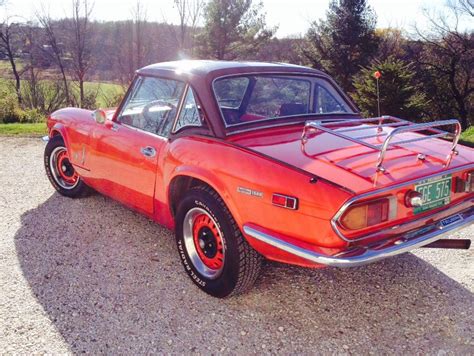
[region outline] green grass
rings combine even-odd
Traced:
[[[123,96],[124,91],[123,87],[117,84],[112,83],[100,82],[85,82],[84,88],[86,92],[97,92],[97,96],[96,101],[97,108],[106,108],[107,104],[105,98],[106,97],[110,98],[116,95],[122,94]]]
[[[47,135],[47,129],[45,123],[12,123],[10,124],[0,124],[0,135],[7,136],[33,136],[37,137]]]
[[[117,95],[124,95],[124,88],[120,85],[112,83],[104,82],[85,82],[85,92],[88,93],[88,92],[97,93],[96,102],[96,108],[104,108],[108,107],[106,98],[111,98]],[[14,92],[14,85],[12,80],[8,80],[0,77],[0,91]],[[78,97],[79,90],[78,86],[73,82],[71,82],[72,90]],[[23,83],[23,79],[21,82]]]
[[[464,142],[469,142],[474,144],[474,126],[471,126],[463,132],[461,136],[461,140],[466,141]]]
[[[7,70],[11,71],[11,65],[9,61],[7,60],[0,60],[0,70]],[[24,62],[22,61],[16,60],[16,67],[18,71],[22,71],[20,70],[24,69]]]

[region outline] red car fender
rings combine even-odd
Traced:
[[[243,222],[236,206],[232,199],[231,195],[228,191],[224,183],[220,180],[216,174],[197,166],[186,165],[176,166],[171,173],[166,185],[166,204],[171,212],[172,201],[170,199],[170,188],[174,179],[182,176],[195,178],[202,181],[208,185],[218,193],[224,201],[227,207],[239,226],[242,226]]]
[[[68,132],[66,128],[62,123],[57,122],[50,128],[49,129],[49,137],[52,138],[57,135],[61,135],[68,151],[70,151],[70,147],[69,138]]]
[[[173,203],[169,198],[170,192],[167,188],[175,177],[185,175],[201,180],[213,188],[221,196],[239,227],[251,222],[263,226],[271,226],[277,231],[313,244],[328,247],[338,247],[347,245],[335,233],[328,222],[346,199],[351,195],[347,192],[323,181],[311,184],[309,175],[269,159],[255,152],[221,142],[201,137],[188,137],[174,140],[163,155],[163,162],[158,165],[163,168],[163,178],[157,177],[155,196],[157,203],[156,211],[158,222],[164,211],[169,212]],[[298,197],[300,205],[295,211],[273,206],[271,199],[273,193],[287,194]],[[319,238],[315,233],[308,235],[308,229],[318,232]],[[262,174],[267,176],[262,180]]]

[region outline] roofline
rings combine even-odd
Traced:
[[[285,63],[261,62],[253,62],[245,61],[241,62],[225,61],[203,60],[185,60],[181,61],[175,61],[152,64],[137,70],[136,73],[140,75],[147,75],[152,76],[167,75],[165,76],[173,75],[178,77],[182,76],[205,77],[216,77],[224,75],[238,73],[243,71],[252,73],[259,72],[290,72],[309,73],[328,76],[326,73],[309,67]]]

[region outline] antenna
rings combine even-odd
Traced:
[[[381,72],[377,70],[374,74],[374,76],[376,79],[376,88],[378,112],[378,117],[381,117],[380,104],[380,99],[379,84],[379,80],[381,77]]]

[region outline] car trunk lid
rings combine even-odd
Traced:
[[[380,151],[334,135],[330,133],[320,131],[310,136],[306,144],[302,145],[301,137],[303,130],[302,125],[261,130],[233,135],[230,141],[268,156],[340,185],[351,190],[357,194],[402,182],[430,176],[451,169],[468,165],[474,161],[474,150],[468,147],[458,146],[458,154],[452,156],[448,166],[446,166],[446,160],[451,151],[452,143],[441,139],[433,139],[390,146],[386,153],[383,165],[386,172],[378,172],[376,166]],[[420,138],[423,134],[412,132],[400,134],[396,139],[410,140]],[[385,137],[373,137],[366,142],[376,145],[382,144]],[[377,126],[372,125],[364,134],[376,133]],[[393,128],[384,126],[383,131],[388,134]],[[358,132],[348,132],[348,136],[357,136]]]

